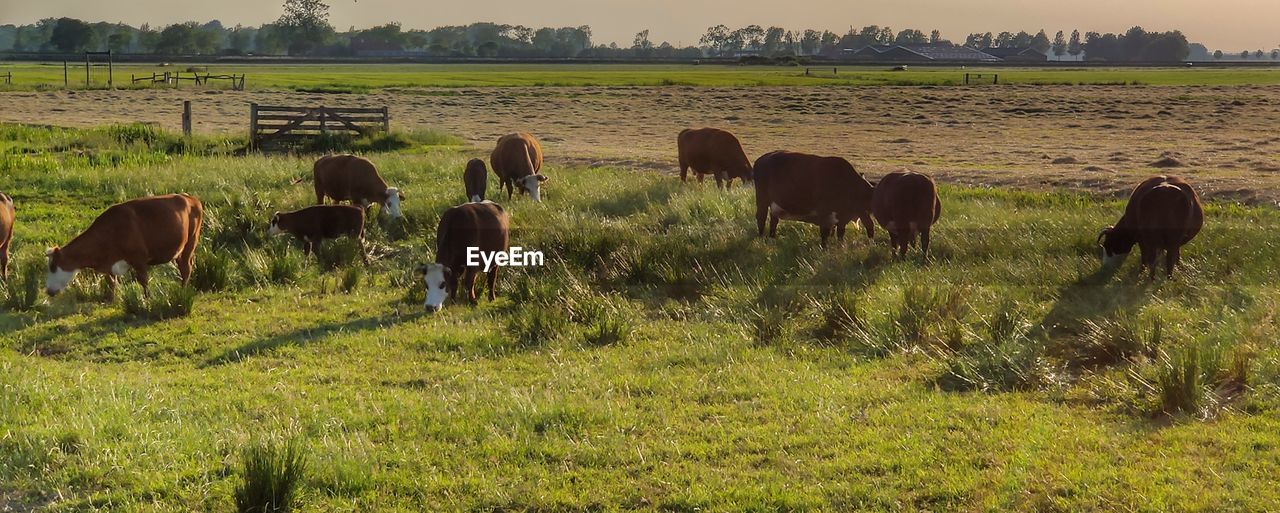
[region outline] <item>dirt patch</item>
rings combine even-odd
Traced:
[[[1261,203],[1280,201],[1280,173],[1268,170],[1276,163],[1265,155],[1279,139],[1270,135],[1280,123],[1280,87],[1010,86],[979,88],[860,87],[856,88],[706,88],[672,87],[498,88],[434,88],[387,90],[364,94],[316,94],[287,91],[218,91],[170,90],[0,93],[0,121],[66,126],[85,126],[140,121],[180,130],[182,100],[194,101],[195,127],[198,132],[234,133],[246,130],[249,104],[356,106],[389,106],[394,127],[430,126],[458,134],[483,154],[501,134],[526,130],[542,138],[549,162],[560,165],[598,163],[675,173],[675,134],[689,126],[719,126],[738,134],[751,159],[778,148],[844,156],[873,178],[904,167],[934,175],[942,182],[1037,189],[1068,188],[1105,194],[1113,190],[1127,190],[1153,171],[1152,154],[1178,161],[1180,174],[1195,183],[1206,197]],[[1047,164],[1065,158],[1058,166],[1103,162],[1107,167],[1083,180],[1060,180],[1067,169]],[[1266,164],[1239,164],[1244,157]],[[1048,105],[1043,98],[1061,99]]]

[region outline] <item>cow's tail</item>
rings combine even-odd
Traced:
[[[436,257],[438,262],[444,257],[443,252],[443,243],[448,240],[449,234],[449,228],[451,224],[451,217],[456,212],[452,209],[448,209],[442,215],[437,229],[436,248]]]

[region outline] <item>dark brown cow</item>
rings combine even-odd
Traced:
[[[718,187],[728,187],[736,177],[744,183],[752,181],[753,177],[752,167],[739,140],[732,133],[716,128],[701,128],[682,130],[677,137],[679,161],[682,181],[687,181],[687,171],[692,168],[699,182],[703,181],[705,173],[714,175]]]
[[[1104,265],[1115,265],[1123,261],[1135,244],[1139,246],[1142,258],[1138,273],[1149,266],[1151,279],[1155,278],[1157,257],[1160,251],[1165,251],[1165,269],[1167,277],[1172,278],[1174,269],[1180,259],[1181,247],[1191,241],[1203,227],[1204,215],[1200,199],[1192,187],[1181,178],[1172,176],[1155,176],[1144,181],[1132,192],[1124,214],[1116,225],[1103,230],[1097,240],[1104,250]]]
[[[46,281],[46,292],[53,297],[68,285],[80,269],[91,269],[108,276],[113,296],[117,277],[132,269],[145,294],[148,292],[148,271],[150,266],[175,262],[184,286],[189,282],[194,266],[194,256],[199,240],[203,217],[203,206],[197,198],[182,194],[135,199],[109,207],[85,231],[63,247],[51,247],[47,252],[49,270]]]
[[[873,215],[882,227],[889,233],[891,247],[899,251],[899,256],[905,257],[909,246],[915,243],[918,235],[922,252],[927,256],[929,249],[931,227],[941,216],[941,205],[935,182],[928,176],[912,172],[894,172],[883,177],[874,187],[872,206]]]
[[[416,271],[424,277],[427,293],[425,308],[433,312],[441,309],[446,298],[457,296],[460,277],[472,304],[477,301],[475,286],[476,277],[484,269],[480,266],[468,265],[469,252],[493,253],[507,251],[509,244],[509,216],[499,204],[488,201],[477,203],[468,203],[453,207],[444,212],[438,225],[436,263],[420,265]],[[495,266],[487,270],[488,299],[495,299],[499,267]]]
[[[396,188],[390,186],[381,178],[372,162],[365,158],[352,155],[332,155],[319,158],[313,165],[313,175],[317,204],[324,204],[326,196],[337,202],[348,201],[367,209],[376,203],[393,218],[401,217],[400,203],[406,196]]]
[[[9,250],[12,238],[16,215],[16,211],[13,199],[3,193],[0,193],[0,278],[8,279]]]
[[[826,157],[783,151],[768,153],[756,160],[754,167],[756,202],[756,216],[759,235],[764,236],[766,218],[770,218],[769,237],[776,237],[779,219],[794,220],[817,224],[820,228],[822,246],[826,247],[831,232],[834,227],[839,241],[843,239],[846,226],[850,221],[857,220],[861,222],[869,238],[875,234],[870,214],[873,186],[846,160],[839,157]]]
[[[483,160],[479,159],[471,159],[466,166],[463,177],[464,184],[466,195],[469,201],[478,203],[485,200],[487,189],[487,176],[488,170]]]
[[[518,186],[522,192],[527,192],[534,201],[541,201],[540,193],[541,183],[547,181],[549,177],[539,174],[543,159],[542,151],[539,142],[529,133],[513,133],[500,138],[490,157],[490,163],[494,173],[500,181],[500,189],[505,188],[508,193],[508,199],[512,198],[514,186]]]
[[[313,252],[315,246],[324,240],[348,236],[358,240],[364,262],[369,263],[364,241],[365,211],[360,207],[344,205],[319,205],[285,213],[277,212],[272,217],[268,233],[273,236],[283,233],[289,233],[303,241],[304,250],[308,255]]]

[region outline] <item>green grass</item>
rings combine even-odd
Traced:
[[[58,511],[233,510],[248,449],[267,439],[296,439],[306,467],[295,496],[298,511],[542,510],[785,511],[808,510],[1268,510],[1280,505],[1273,478],[1280,470],[1280,361],[1276,360],[1280,212],[1212,203],[1206,229],[1187,249],[1176,282],[1135,278],[1136,257],[1113,275],[1100,274],[1093,238],[1123,209],[1119,203],[1076,194],[942,187],[946,215],[935,231],[932,261],[892,258],[883,235],[820,249],[815,226],[783,223],[778,241],[755,239],[751,191],[681,184],[670,176],[606,168],[551,167],[544,203],[502,202],[513,217],[513,243],[547,253],[546,268],[504,270],[498,300],[425,315],[414,265],[429,260],[441,209],[464,201],[459,175],[470,154],[440,149],[372,156],[389,182],[406,190],[405,221],[370,220],[370,265],[349,257],[304,258],[295,242],[263,236],[271,212],[309,204],[309,186],[290,184],[311,162],[291,157],[174,154],[165,159],[88,162],[61,151],[16,161],[0,175],[0,189],[16,198],[20,215],[14,248],[19,262],[40,260],[44,246],[65,243],[111,203],[142,194],[183,191],[203,197],[209,217],[203,250],[222,254],[224,269],[203,280],[189,315],[165,319],[128,315],[120,302],[106,304],[82,275],[83,294],[41,298],[32,310],[0,310],[0,501]],[[152,274],[152,288],[174,286],[176,272],[163,267]],[[350,290],[340,290],[350,269],[360,269]]]
[[[805,67],[667,64],[252,64],[208,65],[212,73],[246,73],[248,89],[291,89],[314,93],[363,93],[388,88],[530,86],[766,86],[961,85],[965,73],[998,73],[1003,84],[1106,84],[1181,85],[1280,85],[1280,69],[1260,68],[1002,68],[918,67],[902,72],[890,71],[890,66],[839,66],[839,72],[832,76],[830,65],[812,65],[813,76],[805,76]],[[62,63],[0,63],[0,72],[13,72],[13,85],[0,87],[17,90],[54,89],[63,87]],[[120,64],[115,66],[116,88],[136,87],[129,82],[130,74],[150,76],[154,72],[187,70],[185,63],[162,68],[154,64]],[[70,72],[72,88],[84,87],[84,69],[82,64]],[[94,67],[93,87],[106,87],[107,69]],[[216,83],[209,87],[230,87]]]

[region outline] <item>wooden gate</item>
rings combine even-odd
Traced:
[[[381,131],[389,131],[390,118],[388,107],[370,108],[303,107],[264,106],[253,103],[250,109],[250,148],[254,150],[295,146],[323,136],[338,134],[361,136]]]

